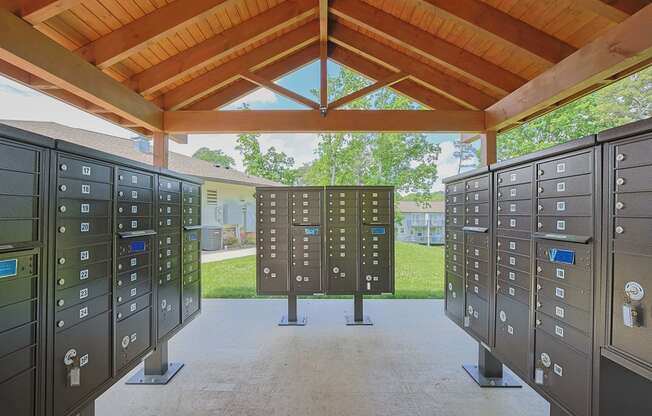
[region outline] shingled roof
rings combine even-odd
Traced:
[[[0,120],[0,123],[25,130],[56,139],[62,140],[95,149],[143,163],[153,164],[153,155],[149,153],[144,153],[138,150],[134,139],[128,139],[71,127],[52,122],[13,120]],[[206,180],[252,186],[273,186],[282,184],[263,178],[249,175],[231,168],[218,167],[208,162],[183,155],[178,153],[170,152],[169,157],[169,169],[185,174],[200,177]]]

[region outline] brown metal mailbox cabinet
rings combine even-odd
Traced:
[[[464,256],[464,233],[462,229],[464,222],[464,182],[462,178],[453,177],[444,180],[445,186],[445,289],[446,293],[445,302],[445,311],[447,316],[461,327],[464,325],[466,307],[465,303]]]
[[[324,189],[320,187],[298,187],[289,189],[288,196],[288,209],[290,213],[289,251],[290,257],[290,268],[289,291],[293,294],[309,294],[322,293],[323,289],[321,273],[322,268],[323,214],[322,208],[324,193]]]
[[[360,187],[358,192],[360,199],[360,209],[359,216],[361,220],[360,231],[360,245],[354,248],[359,250],[360,271],[358,279],[357,294],[371,294],[394,293],[394,188],[390,186],[383,187]]]
[[[0,314],[0,400],[3,414],[22,416],[34,416],[40,414],[40,398],[44,396],[39,381],[43,375],[43,365],[44,341],[41,336],[44,328],[46,270],[47,248],[47,222],[49,149],[55,146],[53,140],[0,125],[0,231]]]
[[[182,207],[182,222],[183,226],[182,239],[182,254],[181,258],[183,279],[182,286],[182,321],[184,325],[195,316],[197,315],[201,308],[201,200],[202,190],[200,184],[196,182],[191,182],[186,179],[181,183],[183,204]]]
[[[362,205],[357,187],[334,187],[326,187],[325,194],[325,244],[325,259],[324,274],[325,292],[331,294],[350,294],[356,292],[359,279],[359,248],[361,241],[360,217]]]
[[[291,203],[289,199],[289,188],[283,187],[257,187],[256,192],[256,206],[257,274],[257,294],[262,295],[284,295],[289,293],[290,289],[289,247],[290,241],[290,211]]]

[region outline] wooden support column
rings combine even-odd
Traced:
[[[169,162],[169,138],[165,132],[154,132],[153,137],[153,165],[157,167],[168,168]]]
[[[496,131],[486,131],[484,135],[482,135],[481,140],[481,165],[484,166],[496,163],[497,159],[497,147],[496,140],[497,136]]]

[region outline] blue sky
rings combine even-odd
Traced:
[[[66,125],[123,137],[133,137],[134,133],[20,84],[0,76],[0,119],[51,121]],[[295,158],[298,166],[307,163],[314,159],[314,151],[319,141],[318,134],[265,134],[260,137],[261,147],[265,150],[272,146]],[[188,145],[170,144],[170,151],[191,155],[200,147],[207,147],[215,149],[221,149],[235,159],[237,168],[243,169],[241,157],[235,148],[237,136],[232,134],[211,134],[207,135],[190,135]],[[305,109],[305,107],[265,89],[260,89],[226,107],[225,110],[236,109],[246,103],[253,109]],[[314,62],[278,80],[278,84],[307,97],[315,99],[310,90],[319,86],[319,62]],[[453,155],[453,141],[460,135],[454,134],[429,134],[428,139],[435,143],[440,143],[442,150],[438,163],[440,177],[446,177],[457,173],[457,162]],[[329,61],[329,74],[335,74],[342,69],[336,64]],[[441,190],[443,186],[439,180],[434,189]]]

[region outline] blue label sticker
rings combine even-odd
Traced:
[[[137,240],[139,241],[134,241],[130,243],[130,251],[133,252],[140,252],[145,251],[145,241],[141,240]]]
[[[570,250],[560,249],[552,248],[554,249],[550,249],[548,253],[550,261],[558,263],[567,264],[571,264],[569,265],[575,264],[575,251]]]
[[[374,235],[385,235],[386,231],[385,227],[372,227],[371,230],[371,234]]]
[[[196,233],[195,235],[194,233],[190,235],[190,241],[197,241],[198,237]]]
[[[12,277],[17,275],[17,259],[12,259],[10,260],[6,260],[0,261],[0,278]]]
[[[314,236],[319,235],[319,227],[308,227],[304,229],[304,234],[307,235]]]

